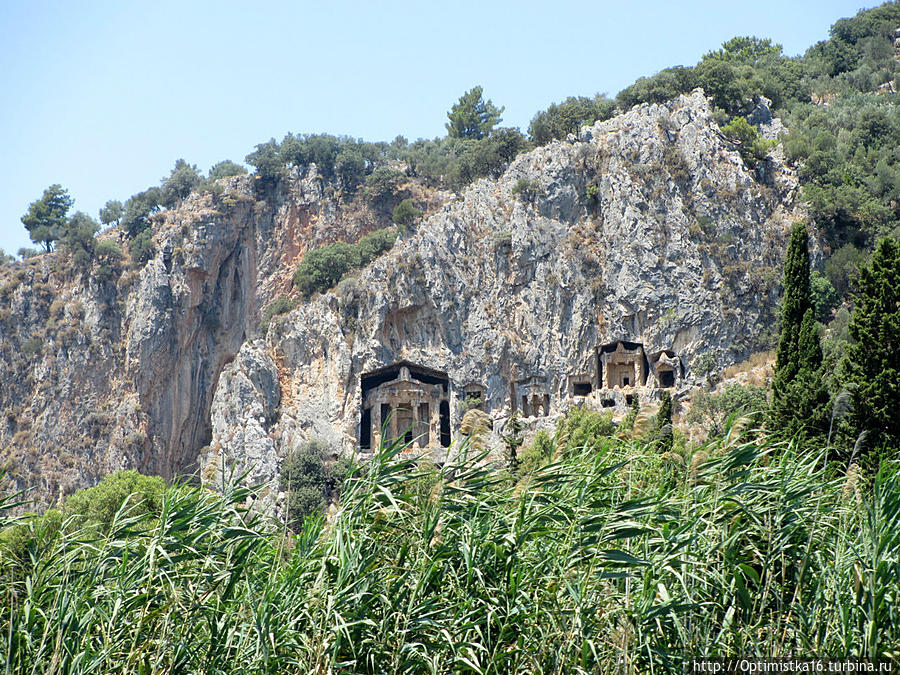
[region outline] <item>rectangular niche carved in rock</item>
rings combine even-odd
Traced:
[[[400,438],[407,444],[416,445],[420,448],[430,447],[438,438],[445,447],[450,445],[449,392],[449,379],[446,373],[405,361],[401,361],[361,375],[360,447],[364,447],[363,442],[368,440],[368,447],[379,447],[384,432],[384,442]],[[372,408],[380,411],[379,427],[374,426],[371,413]],[[440,415],[432,419],[432,410],[440,410]],[[446,405],[446,422],[443,413]]]
[[[600,380],[602,388],[612,389],[617,387],[624,388],[645,385],[649,371],[649,366],[642,343],[637,343],[620,340],[603,345],[598,348],[598,373],[602,374]]]

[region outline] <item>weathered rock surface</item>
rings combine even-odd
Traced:
[[[198,471],[198,451],[210,443],[212,431],[210,408],[222,368],[234,358],[242,344],[258,332],[259,308],[289,288],[291,273],[308,248],[341,239],[355,239],[380,225],[373,214],[349,213],[337,197],[325,195],[326,184],[311,166],[303,175],[296,171],[276,189],[257,196],[252,177],[228,179],[220,194],[191,195],[180,208],[154,215],[156,255],[138,272],[124,270],[111,279],[100,281],[97,274],[72,269],[65,255],[51,254],[0,268],[0,461],[17,488],[34,488],[34,497],[51,504],[58,496],[94,483],[111,471],[132,468],[170,478]],[[102,236],[121,239],[115,228]]]
[[[233,464],[256,480],[274,479],[283,456],[306,438],[320,437],[346,452],[355,448],[359,421],[361,373],[403,359],[449,373],[453,401],[467,382],[483,385],[495,443],[507,417],[513,383],[529,378],[550,396],[550,420],[571,404],[566,378],[586,370],[596,345],[618,339],[642,342],[648,352],[671,348],[681,358],[690,385],[692,360],[701,351],[714,350],[722,366],[741,360],[769,340],[788,226],[800,214],[796,178],[776,156],[760,171],[749,170],[716,125],[701,91],[666,104],[645,105],[517,158],[498,181],[480,180],[425,220],[416,231],[358,275],[273,322],[265,339],[256,339],[260,308],[289,289],[292,271],[307,249],[340,239],[352,240],[384,224],[382,216],[348,208],[311,167],[260,195],[252,177],[230,178],[220,194],[192,195],[181,208],[157,215],[154,258],[140,271],[107,283],[54,268],[55,255],[2,268],[0,282],[0,456],[18,487],[35,486],[48,502],[115,469],[132,467],[170,477],[199,470],[210,481]],[[453,405],[453,433],[461,420]]]
[[[692,359],[701,351],[714,350],[723,366],[741,360],[765,342],[772,326],[787,228],[799,214],[796,177],[776,161],[767,168],[768,184],[760,183],[716,126],[702,91],[664,105],[642,105],[626,114],[586,129],[565,143],[556,142],[517,158],[498,181],[479,181],[351,282],[302,305],[269,330],[266,346],[277,358],[286,387],[280,421],[270,433],[276,455],[283,456],[306,437],[322,436],[350,452],[356,445],[360,412],[360,375],[401,358],[449,373],[455,400],[469,381],[484,385],[487,406],[501,430],[509,410],[512,383],[530,377],[544,383],[553,416],[572,403],[567,391],[567,376],[586,371],[594,346],[620,338],[643,343],[648,352],[672,348],[686,365],[689,385]],[[217,456],[238,460],[245,452],[227,426],[212,435]],[[249,354],[261,349],[255,343],[241,349]],[[233,403],[216,397],[216,406]]]

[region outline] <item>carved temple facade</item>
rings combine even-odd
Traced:
[[[494,405],[500,414],[518,412],[526,418],[551,415],[551,396],[572,399],[577,404],[597,408],[610,408],[631,405],[636,397],[642,399],[658,396],[658,390],[677,387],[684,376],[684,366],[675,352],[669,349],[647,354],[642,343],[618,340],[596,347],[588,360],[586,371],[569,375],[566,382],[550,383],[543,374],[509,380],[509,400],[504,402],[495,390],[493,401],[483,383],[472,381],[455,388],[451,396],[451,381],[447,372],[436,370],[407,361],[401,361],[364,373],[361,377],[361,402],[359,422],[359,448],[369,450],[379,447],[383,436],[386,442],[401,440],[413,450],[437,450],[448,448],[451,443],[451,403],[460,404],[460,417],[466,409],[476,408],[489,413]]]
[[[386,442],[399,439],[420,449],[442,447],[447,448],[451,443],[449,379],[447,373],[427,368],[406,361],[402,361],[367,373],[361,377],[362,399],[359,440],[361,449],[378,448],[384,434]]]
[[[569,396],[575,398],[596,399],[602,408],[631,404],[639,388],[662,389],[677,387],[684,376],[684,366],[673,350],[663,350],[647,354],[642,343],[618,340],[596,347],[591,362],[591,367],[584,372],[568,376],[567,391]]]

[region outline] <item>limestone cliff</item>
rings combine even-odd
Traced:
[[[551,416],[572,404],[571,376],[589,372],[598,346],[618,339],[641,343],[647,352],[673,351],[684,370],[677,390],[690,389],[692,361],[699,352],[714,349],[722,366],[740,360],[768,339],[780,283],[781,259],[789,223],[800,215],[795,176],[776,158],[750,170],[719,130],[701,91],[663,105],[646,105],[518,157],[499,180],[479,180],[456,198],[436,197],[437,211],[355,278],[274,320],[266,336],[258,335],[259,310],[290,287],[291,273],[307,249],[340,239],[351,241],[384,224],[382,215],[348,207],[312,167],[263,192],[251,177],[229,179],[219,193],[191,196],[182,207],[156,215],[155,256],[144,268],[109,281],[63,269],[52,255],[6,267],[0,273],[0,458],[19,487],[34,486],[49,501],[114,469],[133,467],[170,477],[199,470],[208,478],[234,463],[253,471],[255,479],[273,479],[284,454],[305,438],[319,435],[345,451],[357,446],[363,373],[404,359],[448,374],[454,433],[459,421],[457,405],[466,384],[479,384],[498,430],[525,387],[545,392]]]
[[[361,375],[381,366],[403,360],[448,373],[455,430],[459,423],[459,401],[467,384],[479,384],[497,430],[501,429],[522,388],[538,389],[548,398],[550,418],[574,403],[569,376],[590,371],[595,346],[617,340],[639,341],[647,352],[673,351],[685,370],[678,387],[686,393],[694,379],[690,367],[697,353],[713,350],[722,366],[739,361],[770,338],[780,281],[780,267],[789,224],[800,215],[795,176],[776,160],[750,171],[719,130],[701,91],[664,105],[647,105],[517,158],[498,181],[478,181],[357,277],[301,306],[273,326],[266,339],[244,344],[241,360],[225,369],[230,381],[280,382],[281,411],[273,424],[270,415],[242,416],[243,408],[265,410],[266,388],[246,386],[216,393],[212,444],[202,461],[210,470],[236,462],[262,480],[275,477],[279,459],[305,438],[319,436],[348,452],[356,447],[360,427]]]
[[[329,186],[311,168],[303,176],[296,172],[276,188],[259,195],[251,177],[228,179],[217,192],[190,196],[181,207],[154,215],[156,255],[139,270],[123,270],[109,279],[94,271],[73,269],[65,255],[53,253],[0,268],[0,462],[17,488],[35,488],[35,496],[51,503],[59,495],[93,483],[112,470],[131,468],[168,477],[196,472],[197,453],[211,438],[210,405],[223,367],[234,358],[242,344],[257,333],[259,307],[290,288],[291,273],[308,248],[343,239],[353,240],[379,226],[378,215],[348,208],[336,195],[325,194]],[[125,241],[115,228],[100,236]]]

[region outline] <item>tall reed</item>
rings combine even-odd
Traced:
[[[296,672],[437,673],[678,673],[688,657],[698,655],[848,655],[897,657],[900,640],[900,488],[896,465],[887,463],[847,497],[844,480],[826,479],[824,456],[733,429],[684,458],[663,456],[642,442],[607,439],[599,447],[567,449],[518,482],[486,465],[483,454],[462,446],[441,469],[411,460],[398,443],[384,448],[345,482],[340,505],[330,516],[310,518],[296,537],[246,507],[253,491],[231,484],[220,495],[187,486],[168,489],[160,515],[132,514],[125,505],[106,530],[69,521],[53,532],[41,530],[40,519],[29,520],[28,560],[3,558],[0,621],[0,668],[9,673],[292,673]],[[12,523],[0,502],[0,526]]]

